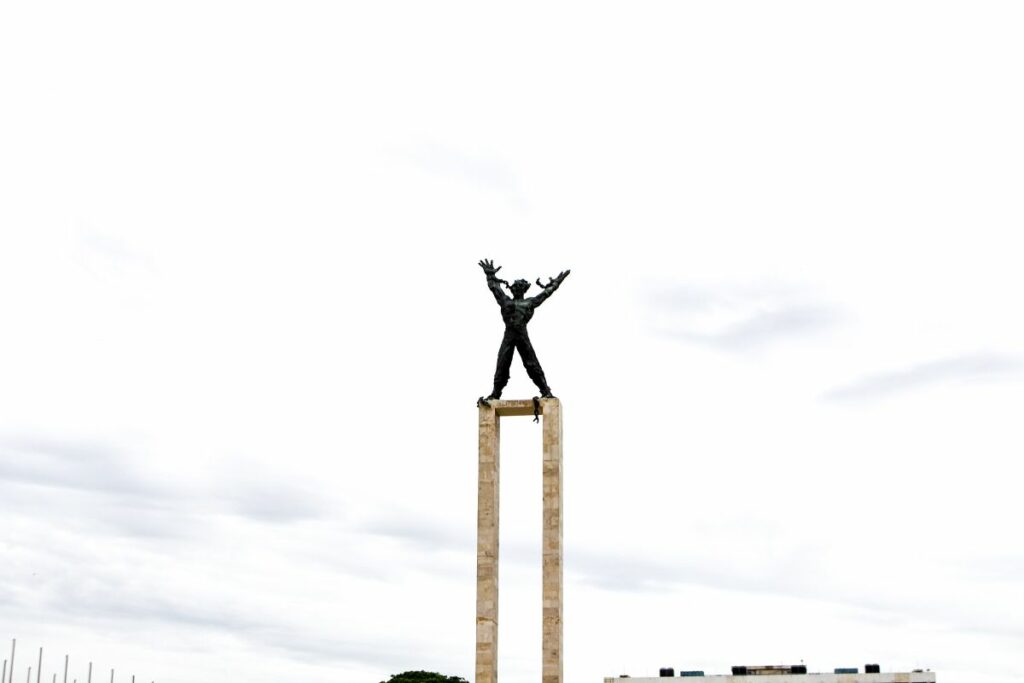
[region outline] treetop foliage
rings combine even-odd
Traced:
[[[468,683],[465,678],[454,676],[446,676],[435,672],[421,671],[407,671],[393,676],[388,681],[380,683]]]

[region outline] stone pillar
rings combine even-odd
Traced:
[[[542,683],[562,683],[563,675],[562,647],[563,643],[562,613],[563,609],[562,586],[563,569],[562,550],[562,427],[560,402],[556,399],[542,400],[543,412],[543,532],[542,561],[543,624],[542,641]]]
[[[504,416],[528,416],[533,414],[533,403],[529,400],[492,401],[490,406],[480,406],[479,412],[478,548],[477,553],[476,683],[497,683],[498,607],[498,552],[500,420]],[[558,399],[541,399],[541,410],[543,417],[542,440],[543,492],[542,567],[542,683],[563,683],[562,651],[563,637],[562,608],[562,437],[561,406]]]
[[[479,444],[477,564],[476,653],[476,672],[475,683],[497,683],[499,532],[499,498],[500,420],[493,407],[481,406],[479,410]]]

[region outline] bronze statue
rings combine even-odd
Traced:
[[[539,306],[555,291],[569,274],[569,270],[564,271],[554,278],[549,278],[548,284],[542,284],[538,277],[536,284],[543,289],[537,296],[525,298],[525,293],[531,285],[528,281],[520,279],[510,284],[495,275],[501,267],[495,267],[492,260],[483,260],[478,263],[486,274],[488,286],[500,307],[505,326],[505,332],[499,349],[492,393],[479,401],[485,403],[490,400],[499,398],[508,381],[513,352],[517,350],[528,374],[544,398],[554,398],[527,333],[527,324],[533,316],[534,309]],[[502,291],[501,285],[508,287],[512,294],[511,298]]]

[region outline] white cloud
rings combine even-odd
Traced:
[[[826,399],[839,401],[873,399],[918,389],[937,384],[964,383],[1010,379],[1018,376],[1022,365],[1017,359],[1003,355],[988,353],[976,353],[935,360],[918,364],[908,368],[869,376],[831,390],[825,394]]]

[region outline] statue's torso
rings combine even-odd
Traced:
[[[528,299],[509,299],[502,307],[502,316],[506,326],[519,330],[525,330],[527,324],[532,317],[534,310],[532,301]]]

